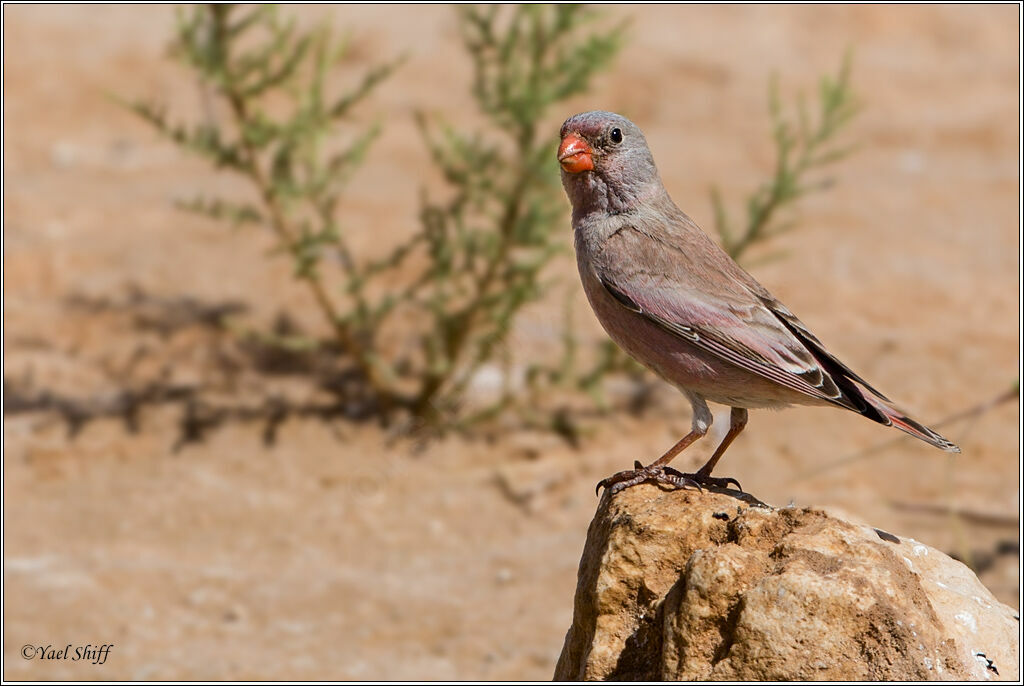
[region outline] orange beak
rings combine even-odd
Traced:
[[[575,174],[594,169],[592,156],[593,150],[584,140],[574,133],[569,133],[563,139],[558,151],[558,161],[566,172]]]

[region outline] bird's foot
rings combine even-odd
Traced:
[[[639,461],[635,461],[635,469],[619,472],[599,482],[596,487],[596,492],[600,493],[601,488],[606,488],[613,495],[625,489],[644,482],[654,482],[674,486],[679,488],[694,487],[702,491],[704,487],[717,488],[728,488],[734,483],[737,489],[742,492],[742,488],[736,479],[729,477],[713,477],[708,474],[704,474],[699,471],[695,473],[683,473],[673,468],[665,466],[652,466],[644,467]]]
[[[600,493],[601,488],[607,488],[613,495],[627,488],[643,482],[656,482],[681,488],[690,487],[702,488],[700,484],[686,475],[670,467],[660,466],[651,466],[645,467],[637,460],[634,469],[619,472],[599,482],[596,487],[596,492]]]

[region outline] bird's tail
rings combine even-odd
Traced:
[[[863,399],[881,416],[868,415],[884,424],[894,427],[947,452],[960,453],[960,448],[955,444],[928,427],[905,415],[901,412],[887,404],[868,389],[857,383]]]

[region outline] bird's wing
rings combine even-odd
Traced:
[[[801,393],[860,412],[864,412],[865,404],[858,392],[847,392],[846,373],[861,380],[826,351],[820,342],[799,320],[726,256],[728,263],[714,260],[722,269],[713,273],[702,270],[709,262],[697,253],[710,248],[704,244],[676,245],[666,244],[646,233],[626,227],[611,238],[594,264],[596,275],[604,287],[620,304],[697,347],[739,367]]]
[[[784,305],[773,297],[766,293],[767,297],[763,298],[764,304],[800,341],[830,373],[834,377],[840,377],[852,379],[860,384],[880,399],[889,403],[889,399],[827,350],[822,342]]]

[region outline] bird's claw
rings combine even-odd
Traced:
[[[682,488],[693,487],[703,492],[705,487],[728,489],[733,483],[738,491],[743,492],[742,487],[736,479],[729,477],[713,477],[699,472],[690,474],[683,473],[673,468],[665,466],[651,466],[645,467],[637,460],[634,469],[622,471],[602,480],[596,485],[595,494],[599,495],[602,488],[607,489],[611,495],[643,482],[655,482]]]
[[[744,492],[740,484],[735,478],[729,477],[713,477],[709,475],[702,475],[698,473],[696,474],[687,475],[704,486],[715,488],[720,488],[725,489],[730,488],[730,484],[734,484],[737,491]]]

